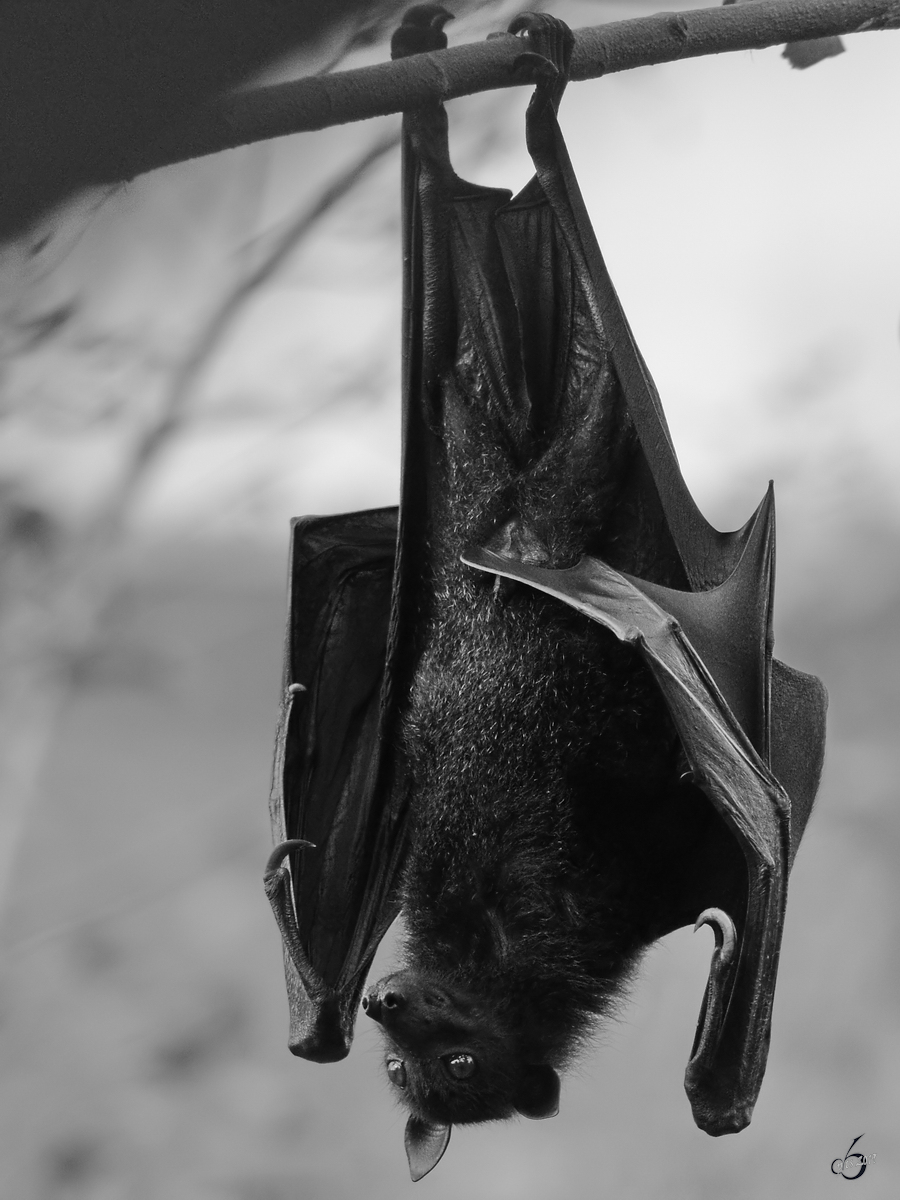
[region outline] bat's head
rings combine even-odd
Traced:
[[[437,1163],[446,1147],[452,1124],[502,1119],[518,1113],[535,1120],[550,1117],[558,1111],[560,1080],[552,1065],[528,1060],[518,1040],[505,1026],[487,1000],[411,970],[405,970],[388,976],[371,988],[363,1000],[363,1010],[381,1025],[385,1040],[385,1068],[392,1089],[411,1114],[407,1125],[406,1144],[412,1178],[419,1179]]]

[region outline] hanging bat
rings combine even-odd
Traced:
[[[359,1005],[384,1028],[387,1078],[409,1111],[405,1143],[414,1180],[440,1159],[454,1123],[556,1113],[561,1072],[626,983],[645,948],[684,924],[712,925],[716,944],[685,1083],[697,1125],[716,1136],[748,1124],[765,1068],[789,868],[814,799],[824,748],[825,689],[772,657],[774,511],[771,491],[741,531],[719,534],[700,515],[680,473],[659,400],[600,255],[557,123],[573,36],[554,18],[526,13],[510,26],[523,42],[518,68],[537,85],[525,122],[536,175],[519,195],[466,183],[451,169],[444,109],[436,104],[404,117],[404,443],[401,507],[294,522],[283,706],[271,805],[275,841],[265,883],[284,940],[292,1053],[321,1063],[347,1055]],[[445,9],[427,5],[411,9],[394,40],[395,57],[444,45]],[[407,927],[403,966],[362,993],[378,942],[401,910]]]

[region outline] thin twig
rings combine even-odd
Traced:
[[[130,164],[130,175],[252,142],[408,110],[432,102],[529,83],[514,66],[523,48],[520,39],[505,34],[490,40],[326,76],[316,76],[233,94],[198,112],[191,123],[160,144],[142,150],[143,158]],[[577,30],[571,77],[580,81],[658,63],[851,33],[900,28],[900,0],[760,0],[754,3],[661,14]]]

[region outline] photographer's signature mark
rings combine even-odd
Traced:
[[[859,1135],[854,1139],[844,1157],[833,1160],[831,1164],[831,1172],[849,1181],[859,1179],[865,1173],[867,1166],[875,1162],[876,1154],[850,1153],[864,1135]]]

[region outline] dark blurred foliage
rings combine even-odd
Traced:
[[[195,106],[241,83],[273,60],[299,48],[316,44],[343,30],[351,40],[366,41],[385,16],[404,6],[394,0],[5,0],[0,15],[0,240],[14,235],[49,208],[83,186],[128,178],[144,147],[184,118]]]

